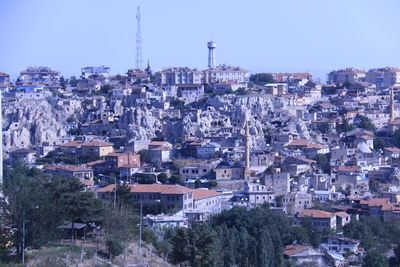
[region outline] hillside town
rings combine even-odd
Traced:
[[[155,229],[170,227],[189,228],[233,207],[255,208],[267,205],[271,209],[292,218],[295,226],[308,222],[316,229],[331,231],[329,237],[317,247],[306,244],[294,243],[285,247],[283,256],[299,264],[313,262],[328,264],[319,266],[348,266],[349,262],[359,262],[365,254],[359,240],[345,236],[342,230],[347,224],[365,217],[372,217],[384,222],[400,222],[400,119],[399,110],[400,68],[382,67],[366,70],[351,68],[333,70],[328,74],[326,83],[317,82],[310,73],[252,73],[238,66],[216,65],[216,43],[211,41],[206,44],[209,50],[208,68],[203,70],[186,67],[170,67],[153,72],[148,62],[146,69],[130,69],[122,74],[111,75],[112,68],[104,66],[82,67],[80,77],[66,77],[49,66],[30,66],[23,70],[14,82],[7,73],[0,72],[0,85],[2,96],[2,137],[4,166],[12,166],[23,163],[46,174],[79,179],[85,190],[105,202],[116,203],[120,188],[128,190],[127,201],[158,208],[159,213],[142,214],[144,227]]]

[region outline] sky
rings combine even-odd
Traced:
[[[143,66],[149,60],[152,70],[156,71],[168,66],[186,66],[201,69],[207,68],[207,41],[214,40],[217,44],[216,52],[217,64],[240,66],[252,72],[310,72],[323,80],[328,72],[334,69],[352,67],[365,69],[388,66],[400,67],[400,0],[242,0],[103,0],[0,0],[0,71],[8,73],[15,79],[20,71],[31,65],[50,67],[61,72],[63,76],[80,75],[81,67],[105,65],[110,67],[113,74],[123,74],[135,65],[136,8],[140,5],[143,46]]]

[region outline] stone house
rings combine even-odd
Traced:
[[[264,179],[264,185],[273,190],[274,191],[274,195],[277,196],[284,195],[290,192],[290,174],[288,173],[277,173],[270,175],[266,175]]]
[[[104,142],[98,141],[92,141],[88,142],[84,142],[81,146],[81,154],[93,153],[99,157],[103,157],[114,151],[113,146],[112,144]]]
[[[309,221],[313,227],[321,230],[326,229],[336,229],[337,225],[336,224],[336,217],[335,213],[319,210],[307,209],[299,212],[300,213],[296,215],[296,224],[300,225],[306,222],[307,221]]]
[[[89,168],[81,166],[73,165],[52,165],[44,168],[45,172],[50,174],[63,176],[69,178],[76,177],[74,178],[82,179],[86,179],[93,180],[93,170]]]
[[[193,208],[193,190],[180,185],[152,184],[130,184],[129,186],[131,190],[131,202],[155,203],[159,202],[165,205],[169,209],[177,209],[185,211]],[[96,191],[97,197],[108,200],[113,200],[113,191],[115,187],[115,184],[112,184]]]
[[[18,149],[11,152],[9,154],[10,163],[12,164],[19,161],[29,165],[34,163],[36,159],[36,150],[24,148],[20,148],[22,149]]]
[[[323,261],[324,254],[312,248],[312,246],[307,246],[299,244],[292,244],[294,245],[289,245],[285,247],[284,252],[284,257],[296,263],[296,266],[324,266],[324,259]]]

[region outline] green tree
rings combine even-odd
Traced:
[[[140,156],[140,160],[143,162],[147,163],[151,163],[151,159],[150,155],[149,150],[143,149],[142,151],[141,149],[138,153]]]
[[[84,207],[89,203],[97,203],[101,204],[100,200],[96,199],[92,193],[87,193],[81,192],[82,188],[82,184],[75,178],[54,177],[46,175],[37,169],[33,168],[29,168],[23,165],[16,165],[13,169],[5,168],[4,175],[3,191],[8,203],[8,210],[13,231],[13,240],[12,244],[19,254],[21,251],[21,242],[23,234],[23,219],[25,218],[26,231],[25,242],[26,247],[38,248],[43,245],[62,236],[59,227],[64,221],[71,220],[70,209],[74,209],[82,221],[86,219],[93,218],[94,214]],[[72,199],[72,196],[82,196],[79,201],[65,201]],[[98,209],[102,209],[100,205]]]
[[[357,116],[356,120],[360,121],[355,125],[359,128],[360,128],[371,131],[375,132],[376,131],[376,127],[373,123],[368,117],[364,116]]]
[[[315,159],[317,162],[317,166],[326,173],[328,173],[329,172],[331,167],[330,164],[330,159],[329,155],[325,154],[318,154],[315,158]]]
[[[350,131],[354,129],[354,126],[351,124],[349,124],[348,120],[344,120],[343,123],[338,126],[337,129],[338,132],[346,132]]]
[[[382,140],[380,137],[376,136],[374,139],[373,143],[374,145],[374,149],[377,150],[384,149],[385,147],[389,147],[389,144]]]
[[[323,123],[319,123],[317,126],[318,132],[319,130],[322,134],[326,134],[330,132],[330,127],[328,122],[321,122]]]
[[[76,87],[78,82],[75,76],[71,76],[69,82],[72,87]]]
[[[275,81],[272,74],[270,73],[257,73],[250,76],[250,81],[256,83],[254,84],[270,83],[274,83]]]
[[[176,174],[172,174],[174,175],[170,175],[172,176],[168,179],[169,183],[174,184],[182,184],[183,182],[181,176]]]
[[[362,267],[385,267],[389,266],[387,257],[385,255],[383,251],[375,250],[370,250],[372,251],[368,251],[365,257],[364,256]]]
[[[208,182],[208,188],[211,189],[216,187],[217,185],[218,187],[218,182],[214,180],[212,180]]]
[[[82,154],[78,156],[77,160],[78,164],[82,164],[99,160],[100,159],[98,155],[99,154],[97,154],[93,152],[87,152],[89,153]]]
[[[391,138],[392,142],[393,145],[397,147],[400,147],[400,129],[399,129],[395,131]]]
[[[167,181],[168,177],[166,173],[161,173],[157,176],[157,180],[162,183],[165,183]]]
[[[74,228],[74,223],[79,221],[84,223],[88,222],[92,220],[97,220],[101,214],[102,210],[102,204],[101,200],[94,197],[93,193],[89,192],[69,192],[61,195],[61,200],[65,211],[72,224],[72,228]],[[74,241],[74,233],[72,230],[72,241]]]
[[[127,205],[130,201],[131,197],[131,188],[129,185],[125,184],[121,185],[122,184],[118,184],[116,188],[117,192],[116,193],[116,199],[118,204],[122,206],[123,206]]]
[[[195,188],[201,188],[202,187],[202,183],[200,179],[196,179],[195,182]]]
[[[249,93],[248,89],[247,91],[245,87],[240,87],[240,89],[239,87],[237,91],[235,91],[236,96],[237,95],[245,95],[249,94]]]

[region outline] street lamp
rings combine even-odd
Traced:
[[[26,263],[25,262],[25,243],[26,227],[26,223],[25,216],[26,210],[24,207],[22,210],[22,264]],[[35,207],[28,208],[28,210],[37,209],[40,207],[38,206],[33,206]]]

